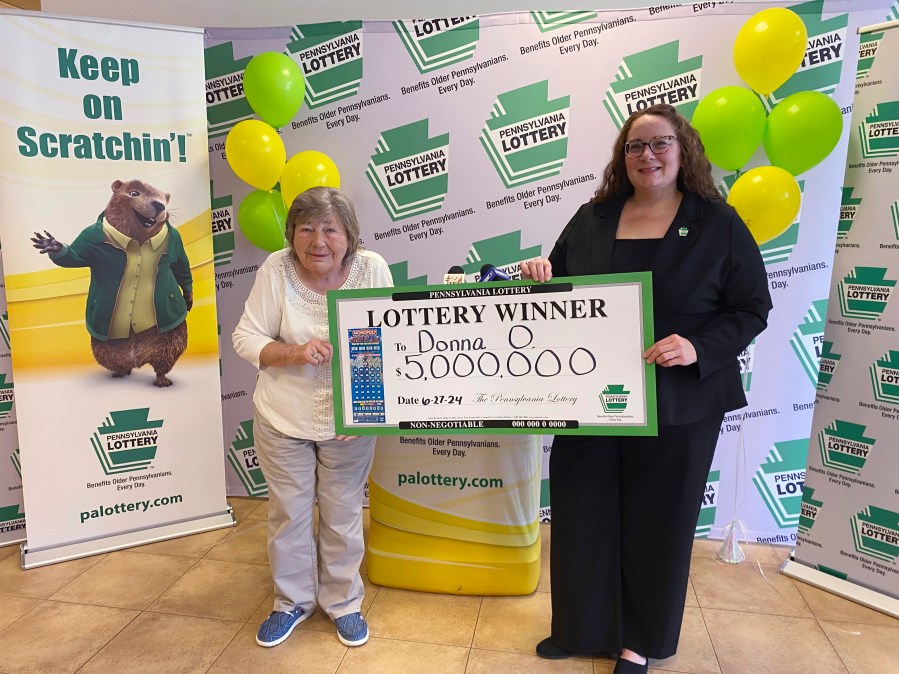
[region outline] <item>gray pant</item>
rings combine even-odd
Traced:
[[[376,437],[363,437],[352,441],[332,440],[317,442],[288,437],[272,427],[257,411],[254,420],[255,449],[269,489],[268,556],[274,583],[274,611],[288,611],[297,606],[310,613],[317,604],[333,619],[361,610],[364,588],[359,570],[364,554],[362,515],[363,488],[371,467]],[[317,549],[313,529],[313,507],[316,499],[319,507],[319,528]]]

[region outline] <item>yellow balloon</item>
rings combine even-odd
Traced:
[[[750,18],[739,31],[735,40],[733,52],[734,64],[739,75],[753,90],[762,95],[770,94],[788,80],[802,62],[807,46],[807,30],[800,17],[793,11],[783,8],[769,8],[761,11]]]
[[[340,176],[336,165],[328,156],[320,152],[312,150],[306,150],[298,153],[288,160],[282,171],[280,179],[282,196],[289,209],[297,195],[312,187],[321,186],[340,188]]]
[[[799,187],[794,178],[789,172],[781,168],[772,166],[763,166],[751,170],[740,176],[732,186],[727,201],[737,212],[746,224],[756,241],[760,245],[772,240],[784,232],[794,220],[799,210],[801,197]]]
[[[240,179],[258,189],[269,191],[276,185],[286,161],[286,152],[283,142],[275,129],[260,120],[242,120],[233,127],[227,136],[225,144],[226,159],[234,172]]]

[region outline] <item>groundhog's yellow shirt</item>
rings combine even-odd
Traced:
[[[156,325],[154,295],[158,263],[165,250],[164,246],[168,233],[167,228],[163,227],[161,231],[141,245],[135,240],[118,231],[103,218],[103,229],[112,242],[123,250],[127,257],[126,266],[118,292],[109,332],[109,339],[129,338],[131,329],[137,334]]]

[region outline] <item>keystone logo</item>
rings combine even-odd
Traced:
[[[21,477],[21,466],[20,451],[17,447],[13,453],[10,457],[14,468],[20,479]]]
[[[831,381],[842,355],[833,351],[833,342],[823,341],[823,346],[820,357],[819,364],[819,372],[816,386],[817,390],[826,391]]]
[[[149,407],[111,412],[104,422],[91,437],[91,443],[105,474],[109,475],[143,469],[148,467],[156,455],[159,431],[163,424],[163,420],[149,420]]]
[[[8,418],[12,410],[15,400],[13,382],[6,383],[7,374],[0,374],[0,419]]]
[[[894,231],[897,240],[899,240],[899,200],[892,203],[890,209],[893,223]],[[8,340],[8,336],[5,333],[4,336],[7,342],[7,346],[9,346]],[[4,330],[8,329],[8,325],[4,325]],[[4,313],[4,318],[6,315]]]
[[[823,465],[830,468],[857,475],[863,468],[876,441],[874,438],[865,437],[866,426],[841,420],[836,420],[821,431],[817,437]]]
[[[761,98],[769,111],[779,102],[793,93],[812,90],[831,95],[840,81],[848,21],[848,14],[837,15],[828,19],[822,19],[823,0],[813,1],[791,6],[791,10],[799,15],[806,27],[808,39],[806,52],[798,69],[785,83],[771,94]]]
[[[211,196],[213,245],[214,261],[214,266],[217,267],[230,264],[235,247],[235,237],[233,225],[234,215],[231,195],[216,197],[212,181],[210,185]]]
[[[817,570],[842,580],[848,580],[848,574],[844,573],[832,568],[819,564],[816,565]]]
[[[807,486],[804,486],[800,507],[800,514],[798,522],[798,533],[804,534],[808,534],[813,526],[823,503],[814,499],[814,489]]]
[[[887,268],[875,267],[861,267],[857,266],[837,284],[841,315],[846,318],[874,320],[880,317],[884,310],[896,285],[896,280],[886,279]]]
[[[624,390],[624,385],[618,384],[608,384],[602,391],[600,395],[600,400],[604,411],[608,414],[621,414],[626,410],[630,393],[630,391]]]
[[[790,528],[796,526],[799,518],[801,498],[806,472],[806,460],[809,441],[805,438],[775,443],[764,463],[762,463],[753,478],[753,482],[777,525],[781,528]]]
[[[567,155],[568,145],[570,96],[565,96],[550,100],[548,81],[544,80],[533,84],[498,95],[480,136],[481,143],[505,186],[509,188],[559,174]]]
[[[20,511],[21,506],[17,504],[5,506],[0,506],[0,533],[8,532],[24,528],[25,524],[25,517],[24,513]]]
[[[863,157],[867,158],[884,157],[890,157],[899,155],[899,100],[877,104],[871,113],[867,115],[858,129]]]
[[[521,248],[521,236],[522,232],[518,230],[475,242],[471,246],[466,257],[466,263],[463,267],[463,274],[473,274],[480,280],[480,270],[486,260],[490,261],[500,270],[508,274],[512,280],[520,280],[520,261],[540,256],[542,247],[538,246],[526,248]]]
[[[886,562],[895,562],[899,554],[899,513],[869,505],[865,510],[850,518],[854,544],[856,551],[869,557],[879,559]]]
[[[672,105],[689,120],[700,100],[702,56],[696,56],[680,62],[678,54],[679,41],[674,41],[648,50],[624,57],[616,75],[616,81],[611,84],[604,99],[604,105],[619,131],[631,113],[647,108],[653,104],[666,103]]]
[[[842,195],[837,234],[837,240],[842,240],[846,239],[853,225],[857,211],[862,202],[861,197],[857,198],[852,198],[852,194],[854,187],[844,187],[842,189]]]
[[[269,492],[265,478],[259,465],[254,446],[253,420],[241,421],[239,427],[228,451],[228,460],[244,487],[249,496],[260,497],[268,496]]]
[[[816,386],[819,374],[819,361],[821,354],[827,306],[827,298],[813,302],[808,312],[792,334],[790,344],[812,385]]]
[[[695,531],[694,537],[708,537],[715,520],[717,504],[717,496],[719,491],[720,471],[710,471],[703,496],[702,503]]]
[[[859,52],[857,66],[856,80],[861,80],[866,78],[874,62],[883,37],[884,33],[860,33]]]
[[[754,338],[751,343],[741,353],[738,357],[740,372],[744,393],[749,393],[751,386],[753,363],[756,341]]]
[[[785,231],[773,239],[759,246],[763,261],[766,266],[788,261],[798,240],[798,236],[801,214],[801,202],[800,208],[795,218]],[[726,199],[734,183],[739,176],[735,173],[724,176],[722,186],[719,190]],[[804,180],[797,181],[801,194],[804,194]]]
[[[284,50],[298,63],[305,80],[305,102],[310,109],[356,95],[359,89],[363,74],[362,34],[362,21],[334,22],[294,26],[291,32],[291,38]]]
[[[597,18],[597,13],[589,11],[532,11],[531,16],[538,27],[543,33],[574,24],[579,23]]]
[[[10,348],[9,322],[8,311],[4,311],[0,319],[0,338],[1,336],[7,350]]]
[[[420,73],[425,73],[468,59],[473,55],[479,39],[479,20],[477,16],[464,16],[452,18],[442,19],[395,21],[393,26]]]
[[[879,401],[899,405],[899,351],[890,350],[870,367],[870,371],[875,399]]]
[[[427,275],[413,277],[409,277],[408,262],[409,261],[406,260],[389,265],[389,267],[395,287],[422,285],[427,285],[428,281]]]
[[[448,167],[449,133],[430,138],[428,134],[428,118],[381,132],[375,152],[366,169],[366,175],[386,210],[393,221],[441,208],[448,190]]]
[[[224,136],[239,121],[253,117],[254,113],[245,96],[243,88],[243,71],[253,56],[235,60],[233,56],[233,46],[230,41],[205,49],[206,95],[207,117],[209,138]]]

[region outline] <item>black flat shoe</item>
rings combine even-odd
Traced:
[[[540,641],[536,647],[536,652],[539,657],[546,659],[566,659],[572,657],[573,653],[570,651],[554,644],[550,637]]]
[[[613,670],[613,674],[647,674],[649,665],[648,661],[641,665],[631,661],[619,657]]]

